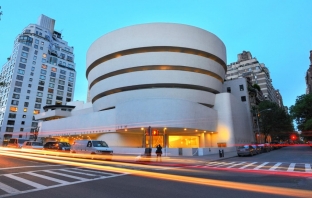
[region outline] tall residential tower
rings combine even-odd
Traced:
[[[0,88],[0,124],[1,128],[0,135],[0,145],[11,137],[28,138],[32,138],[35,131],[38,131],[38,122],[34,119],[34,115],[38,114],[43,111],[44,105],[61,105],[66,103],[72,101],[76,75],[73,50],[73,47],[68,46],[68,43],[62,39],[61,33],[54,30],[55,20],[41,14],[37,24],[30,24],[17,36],[15,40],[12,54],[2,68],[0,77],[0,81],[6,84]]]

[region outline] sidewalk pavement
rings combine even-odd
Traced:
[[[224,157],[220,158],[219,154],[213,154],[202,156],[167,156],[167,157],[163,155],[161,158],[157,158],[157,157],[153,155],[149,157],[148,156],[140,155],[137,156],[133,155],[119,155],[114,154],[113,161],[118,161],[122,162],[135,163],[150,165],[169,166],[188,166],[205,164],[209,162],[217,161],[232,158],[237,156],[237,151],[232,151],[234,152],[228,152],[224,153]],[[126,160],[122,157],[119,156],[127,156]]]

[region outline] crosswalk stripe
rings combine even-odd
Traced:
[[[6,192],[11,194],[14,193],[19,193],[20,191],[5,184],[0,182],[0,189]]]
[[[288,168],[287,171],[288,172],[293,172],[295,167],[296,163],[291,163]]]
[[[312,173],[311,166],[310,164],[305,164],[305,172],[309,172]]]
[[[27,174],[38,177],[48,180],[56,182],[62,184],[68,184],[71,183],[63,180],[62,180],[47,176],[38,174],[33,172],[28,172],[25,174]]]
[[[278,168],[282,163],[278,162],[280,163],[277,163],[272,167],[268,170],[272,171]]]
[[[226,167],[227,168],[232,168],[232,167],[240,165],[245,163],[247,162],[242,162],[237,164],[236,164]]]
[[[108,175],[106,174],[111,175],[120,175],[118,174],[111,173],[98,171],[91,170],[87,170],[79,168],[73,168],[71,169],[82,171],[92,172],[97,173],[104,174]]]
[[[218,167],[228,165],[234,164],[236,162],[233,162],[229,163],[225,163],[221,165],[216,166]]]
[[[34,187],[38,189],[43,189],[48,187],[45,186],[32,181],[19,177],[15,175],[9,174],[4,174],[4,176],[5,176],[18,181]]]
[[[258,162],[254,162],[252,163],[251,163],[239,168],[240,169],[245,169],[245,168],[254,164]]]
[[[62,176],[71,178],[83,181],[86,181],[90,179],[87,179],[80,177],[69,175],[65,175],[62,173],[60,173],[52,171],[46,170],[42,170],[45,172],[51,173],[52,174],[61,175]]]
[[[70,170],[66,169],[62,169],[61,171],[69,172],[72,173],[85,175],[90,176],[97,176],[99,175],[89,174],[91,173],[86,173],[75,171]]]
[[[270,162],[265,162],[263,163],[258,166],[254,168],[254,170],[258,170]]]

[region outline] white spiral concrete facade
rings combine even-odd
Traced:
[[[186,25],[166,23],[152,23],[127,27],[109,33],[99,38],[92,44],[87,53],[87,78],[89,83],[90,95],[95,112],[109,108],[115,107],[119,104],[132,100],[145,98],[167,98],[184,100],[204,104],[208,106],[214,106],[215,94],[222,92],[222,85],[225,73],[226,51],[223,42],[217,37],[211,33],[202,29]]]

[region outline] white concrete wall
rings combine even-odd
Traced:
[[[218,111],[218,127],[217,125],[218,138],[217,142],[221,143],[222,142],[227,142],[227,147],[232,147],[236,144],[249,143],[253,142],[252,129],[249,123],[251,118],[249,117],[245,106],[241,101],[239,101],[236,97],[229,93],[222,93],[216,95],[216,101],[214,109]]]

